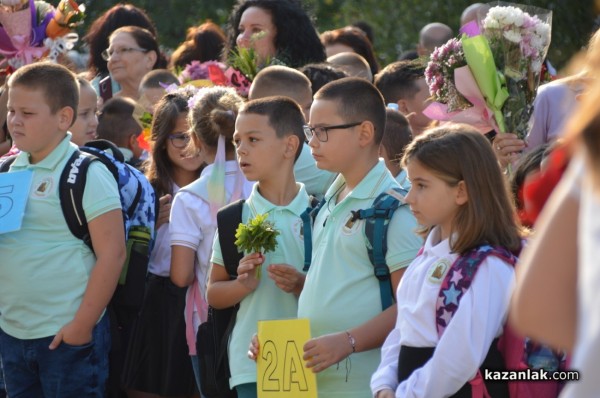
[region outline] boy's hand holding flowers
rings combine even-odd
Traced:
[[[264,256],[260,253],[250,253],[245,256],[241,259],[237,270],[238,276],[237,281],[242,284],[245,288],[251,292],[255,290],[258,286],[259,282],[259,273],[260,267],[264,261]]]
[[[239,251],[250,254],[254,253],[263,254],[276,250],[277,244],[276,237],[281,233],[276,230],[271,222],[266,221],[268,214],[260,214],[253,218],[246,224],[240,223],[235,234],[236,239],[235,243]],[[256,272],[256,278],[260,280],[261,270],[259,266]],[[264,261],[264,257],[261,262]],[[240,264],[241,267],[243,261]],[[239,267],[238,272],[239,275]]]

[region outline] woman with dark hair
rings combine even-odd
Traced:
[[[135,26],[125,26],[114,31],[109,38],[109,45],[107,49],[102,52],[102,57],[108,61],[107,66],[112,78],[121,86],[121,90],[115,95],[127,97],[137,100],[139,97],[139,86],[141,81],[145,74],[154,69],[166,67],[166,62],[160,51],[154,35],[148,30]]]
[[[369,65],[373,76],[379,71],[379,67],[371,42],[363,31],[358,28],[351,26],[324,32],[321,36],[321,41],[324,46],[327,57],[343,52],[353,52],[358,54],[365,58]]]
[[[107,49],[109,45],[109,36],[117,29],[124,26],[138,26],[146,29],[151,32],[154,37],[157,37],[157,33],[153,23],[145,11],[130,4],[117,4],[108,10],[93,22],[83,40],[88,45],[90,55],[88,63],[88,80],[92,80],[92,84],[99,93],[98,86],[99,81],[108,76],[109,72],[107,66],[107,61],[103,59],[101,55],[103,51]],[[113,85],[113,92],[117,92],[119,89],[118,85]]]
[[[300,67],[308,63],[325,61],[325,52],[312,21],[298,0],[239,0],[230,15],[228,33],[228,43],[224,55],[226,59],[230,52],[238,47],[252,47],[257,54],[259,66],[263,66],[270,59],[275,58],[286,65],[295,68]]]
[[[226,36],[220,27],[211,21],[207,21],[199,26],[189,28],[187,33],[186,40],[172,53],[169,65],[169,69],[174,70],[178,68],[183,68],[194,60],[202,62],[214,60],[218,61],[221,57],[226,40]]]

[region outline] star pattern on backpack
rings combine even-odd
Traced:
[[[499,252],[502,257],[509,258],[512,256],[506,250],[489,245],[485,245],[471,251],[465,255],[459,257],[451,267],[441,286],[436,307],[436,324],[439,334],[441,335],[458,309],[458,304],[471,285],[478,268],[486,257],[493,251]]]

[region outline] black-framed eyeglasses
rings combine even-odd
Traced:
[[[346,129],[350,128],[355,127],[361,124],[363,122],[353,122],[355,123],[341,124],[343,125],[325,126],[311,127],[308,125],[303,125],[304,134],[308,141],[312,140],[313,135],[316,135],[317,139],[322,142],[328,142],[328,131],[334,129]]]
[[[117,54],[120,58],[123,54],[132,52],[137,51],[144,53],[150,52],[149,51],[149,50],[141,48],[127,47],[128,48],[110,49],[110,48],[105,50],[101,53],[101,57],[106,61],[108,61]]]
[[[174,147],[178,149],[182,149],[186,147],[190,141],[190,137],[188,133],[171,133],[173,134],[169,134],[169,139]]]

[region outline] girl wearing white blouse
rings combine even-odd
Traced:
[[[504,251],[510,259],[521,247],[520,227],[517,223],[504,180],[489,143],[484,136],[464,124],[435,128],[418,137],[407,147],[402,162],[408,173],[412,186],[406,200],[420,225],[426,241],[422,250],[408,268],[397,290],[398,313],[396,325],[384,343],[381,362],[371,381],[372,392],[376,398],[403,397],[471,397],[471,382],[482,368],[501,369],[504,365],[495,343],[502,333],[514,279],[514,272],[510,261],[493,254]],[[451,290],[461,285],[464,277],[453,264],[461,257],[468,258],[481,251],[483,247],[495,248],[479,265],[469,287],[465,289],[448,319],[440,309],[440,302],[452,301]],[[508,395],[507,385],[503,383],[486,383],[485,387],[492,397]],[[448,272],[454,272],[451,280],[446,278]],[[449,290],[443,290],[443,286],[449,286]]]

